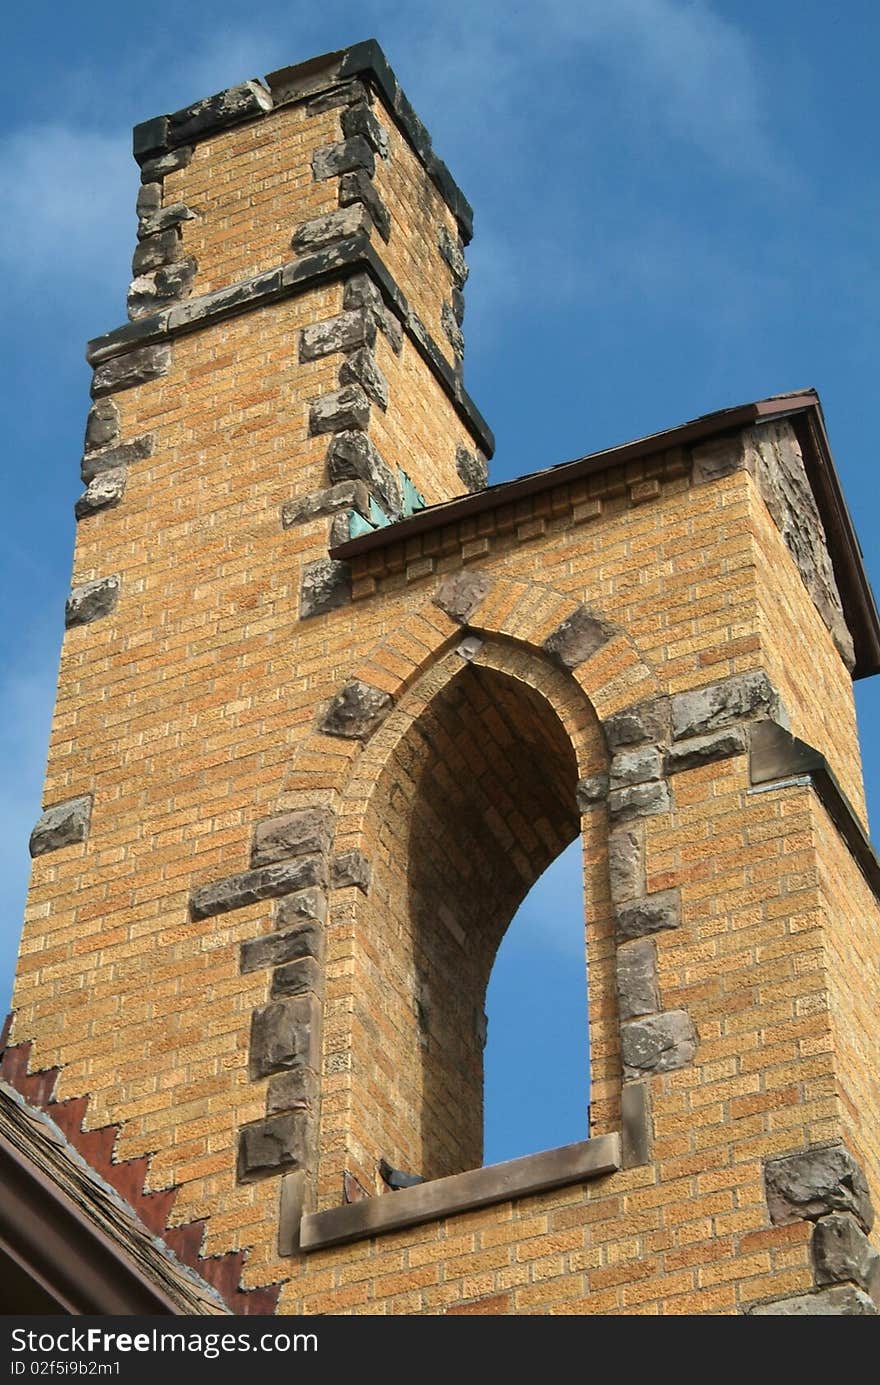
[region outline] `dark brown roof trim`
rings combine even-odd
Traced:
[[[880,619],[865,570],[861,551],[842,493],[826,435],[819,397],[814,389],[771,397],[712,413],[676,427],[512,480],[421,510],[412,516],[332,548],[332,557],[348,561],[365,554],[537,494],[590,477],[626,463],[678,447],[688,446],[768,420],[791,417],[803,452],[805,467],[822,519],[846,617],[855,644],[856,662],[852,677],[862,678],[880,671]]]

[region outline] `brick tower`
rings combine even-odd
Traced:
[[[143,1222],[241,1313],[871,1313],[877,1288],[870,1191],[880,1191],[880,1091],[873,1041],[880,1025],[880,867],[868,840],[851,679],[878,670],[880,628],[813,391],[760,401],[503,485],[485,486],[492,436],[462,385],[464,252],[472,214],[375,44],[368,43],[271,74],[135,128],[141,186],[128,324],[89,344],[94,373],[67,628],[3,1078],[49,1115]],[[583,845],[592,1086],[590,1139],[492,1168],[481,1168],[483,1001],[496,949],[518,904],[549,863],[579,834]],[[395,1189],[391,1167],[423,1180]]]

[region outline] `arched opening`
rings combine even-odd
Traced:
[[[491,1164],[588,1138],[589,1110],[589,1048],[584,933],[584,886],[581,842],[576,839],[551,864],[521,903],[500,945],[490,978],[486,1003],[488,1037],[484,1057],[484,1163]]]
[[[352,1022],[351,1149],[356,1165],[368,1169],[381,1156],[397,1167],[431,1180],[483,1164],[483,1062],[486,992],[498,948],[520,904],[547,869],[580,834],[576,794],[578,764],[570,736],[550,702],[526,677],[529,659],[554,687],[564,677],[550,666],[521,654],[524,677],[492,666],[478,654],[474,659],[456,657],[451,678],[448,665],[417,700],[416,713],[399,736],[388,733],[388,755],[370,796],[362,837],[372,860],[373,880],[353,967],[361,976]],[[580,732],[590,726],[596,746],[601,742],[593,713],[582,699],[574,715]],[[585,1116],[588,1074],[582,1068],[574,1101]],[[581,941],[580,986],[584,990],[584,945]],[[585,1042],[585,1021],[573,1044]]]

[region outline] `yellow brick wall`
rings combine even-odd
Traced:
[[[292,234],[302,223],[336,210],[338,203],[338,179],[314,180],[310,159],[316,150],[342,139],[338,108],[309,117],[306,104],[279,108],[268,116],[214,135],[196,144],[190,165],[166,175],[162,202],[167,206],[181,201],[195,213],[194,219],[182,222],[183,254],[196,257],[198,268],[192,292],[197,295],[225,287],[295,258],[290,246]]]

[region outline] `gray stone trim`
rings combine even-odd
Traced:
[[[143,434],[126,443],[118,443],[100,450],[86,451],[81,461],[80,472],[82,479],[87,485],[103,472],[125,468],[130,464],[147,458],[152,455],[154,448],[154,439],[152,434]]]
[[[360,481],[377,500],[389,518],[394,518],[402,512],[403,499],[398,478],[382,457],[366,433],[359,431],[341,431],[334,435],[328,448],[326,465],[328,478],[333,484],[346,481]],[[362,389],[358,394],[367,399]],[[346,389],[356,388],[349,385]]]
[[[880,1256],[866,1238],[875,1218],[868,1185],[861,1167],[841,1142],[766,1160],[764,1166],[764,1185],[771,1224],[784,1225],[806,1220],[814,1223],[810,1247],[816,1290],[751,1305],[745,1311],[751,1315],[796,1316],[819,1315],[877,1315],[880,1310]]]
[[[349,739],[358,739],[365,741],[373,734],[392,708],[393,703],[390,695],[359,680],[350,680],[334,697],[318,720],[318,730],[327,735]]]
[[[88,414],[84,438],[84,452],[88,453],[105,448],[117,441],[120,435],[121,426],[118,405],[110,398],[103,398],[92,403]]]
[[[459,572],[452,573],[442,581],[432,599],[435,604],[454,620],[463,625],[467,625],[473,613],[488,593],[492,585],[492,579],[487,573],[478,569],[470,569]]]
[[[339,180],[339,191],[338,195],[340,207],[347,207],[357,204],[362,205],[368,213],[379,234],[387,244],[391,233],[391,214],[365,170],[359,169],[344,173]]]
[[[677,888],[655,893],[615,905],[615,922],[618,941],[623,942],[679,927],[681,922],[681,910],[680,893]]]
[[[669,740],[671,733],[670,708],[668,696],[661,696],[638,703],[615,713],[604,720],[603,727],[609,750],[613,752],[623,746],[639,745],[648,742],[663,744]]]
[[[243,974],[304,959],[323,960],[323,928],[316,920],[302,923],[282,932],[275,932],[242,943],[240,949],[240,970]]]
[[[385,411],[388,405],[388,382],[378,365],[372,351],[366,345],[348,353],[340,368],[339,377],[340,385],[359,384],[371,400]]]
[[[160,115],[135,126],[133,132],[133,154],[138,163],[142,164],[181,145],[190,145],[239,123],[260,117],[273,108],[271,92],[257,79],[252,79],[194,103],[172,114]]]
[[[369,510],[369,493],[365,484],[355,480],[348,480],[284,503],[281,510],[282,525],[285,529],[320,517],[354,509],[366,516]]]
[[[707,735],[688,738],[677,742],[666,753],[664,764],[665,774],[670,775],[745,753],[746,749],[746,738],[743,730],[736,726]]]
[[[441,224],[438,230],[438,248],[442,257],[450,270],[454,286],[459,290],[463,288],[469,273],[465,258],[464,246],[461,240],[452,236],[445,225]]]
[[[765,1192],[771,1220],[776,1226],[803,1220],[816,1221],[829,1213],[842,1211],[852,1214],[864,1232],[871,1232],[874,1214],[867,1182],[859,1165],[842,1143],[829,1146],[809,1149],[790,1155],[767,1160],[764,1169]]]
[[[127,297],[128,316],[131,320],[150,315],[166,305],[184,300],[190,295],[197,270],[197,261],[188,256],[136,278],[130,284]]]
[[[101,472],[90,482],[85,491],[75,502],[75,515],[78,520],[86,518],[104,509],[111,508],[119,504],[125,491],[127,472],[125,466]]]
[[[329,612],[350,602],[352,589],[350,564],[325,557],[303,564],[300,593],[300,619],[306,619]]]
[[[45,808],[30,834],[29,851],[32,858],[88,839],[92,801],[92,795],[82,795]]]
[[[179,228],[173,227],[140,240],[133,254],[132,261],[132,275],[137,279],[150,272],[177,262],[182,258],[183,243]]]
[[[585,605],[581,605],[546,638],[543,644],[544,650],[566,670],[573,670],[590,658],[614,636],[616,629],[606,621],[597,616]]]
[[[314,180],[321,181],[356,170],[364,170],[370,178],[375,173],[375,156],[370,144],[362,135],[356,135],[333,144],[316,150],[311,159],[311,164]]]
[[[609,791],[608,806],[610,818],[615,822],[624,822],[639,817],[663,813],[671,808],[671,799],[669,789],[665,779],[627,786]]]
[[[321,1055],[318,1039],[320,1026],[315,1024],[320,1005],[313,995],[300,995],[272,1001],[254,1010],[252,1020],[249,1053],[249,1073],[252,1081],[282,1070],[306,1068],[316,1072],[320,1071]]]
[[[676,1070],[689,1065],[694,1060],[697,1044],[697,1035],[689,1015],[683,1010],[673,1010],[630,1021],[621,1025],[621,1046],[624,1077],[630,1078]]]
[[[375,116],[365,100],[361,102],[349,104],[342,114],[341,123],[343,134],[346,139],[356,136],[363,136],[381,158],[387,159],[389,155],[388,133]]]
[[[619,1015],[622,1022],[656,1013],[660,1009],[656,962],[656,947],[651,937],[637,939],[618,946],[616,954],[616,974]]]
[[[494,449],[493,434],[463,386],[460,376],[429,336],[365,235],[351,237],[237,284],[196,297],[123,326],[88,343],[87,358],[96,368],[97,386],[92,385],[95,398],[167,372],[170,356],[160,369],[158,358],[151,359],[151,373],[136,378],[146,359],[146,348],[156,345],[167,351],[169,342],[175,336],[305,291],[321,281],[347,276],[345,308],[363,306],[363,295],[349,292],[355,279],[368,280],[376,291],[384,321],[379,323],[392,340],[404,330],[444,389],[481,450],[490,457]],[[132,366],[121,364],[109,372],[106,368],[119,358],[122,362],[131,357],[138,358]],[[125,383],[116,382],[116,372],[121,371]]]
[[[456,447],[455,460],[456,471],[470,493],[474,493],[486,488],[488,484],[488,465],[486,459],[480,451],[473,452],[459,443]]]
[[[576,800],[578,811],[582,814],[606,803],[609,787],[609,775],[603,772],[596,775],[583,778],[579,780],[576,786]]]
[[[322,854],[330,850],[334,829],[334,813],[327,807],[310,807],[274,815],[255,824],[251,852],[251,867],[257,867],[298,856]]]
[[[757,1304],[746,1310],[749,1316],[877,1316],[878,1310],[871,1298],[860,1289],[852,1285],[840,1285],[827,1288],[821,1288],[814,1292]]]
[[[370,401],[359,385],[350,385],[316,398],[310,405],[308,423],[310,435],[354,431],[364,431],[368,427],[370,416]]]
[[[359,850],[351,850],[334,857],[331,863],[330,876],[331,887],[338,888],[358,887],[364,895],[368,895],[371,881],[371,866],[366,857]]]
[[[622,1166],[628,1168],[644,1165],[651,1161],[652,1129],[650,1099],[650,1085],[648,1081],[632,1081],[625,1084],[621,1093],[621,1134]]]
[[[65,608],[65,625],[68,629],[98,620],[112,613],[117,605],[121,583],[120,575],[115,574],[104,578],[96,579],[74,587],[68,597]]]
[[[252,870],[193,889],[190,900],[190,915],[196,921],[297,891],[311,885],[323,885],[326,881],[326,868],[321,857],[302,857]]]
[[[188,166],[191,161],[194,151],[194,145],[181,145],[167,152],[145,160],[141,166],[141,182],[146,184],[155,181],[162,181],[168,174]]]
[[[164,207],[158,205],[145,215],[139,215],[137,234],[138,240],[143,240],[173,228],[177,228],[185,221],[195,219],[195,213],[185,203],[174,203]]]
[[[337,210],[310,220],[300,225],[291,237],[291,249],[300,254],[311,253],[351,236],[369,234],[371,220],[367,210],[359,200],[341,207]]]
[[[672,733],[674,741],[701,736],[736,722],[764,717],[783,720],[785,716],[778,693],[763,670],[739,674],[696,690],[679,693],[671,697]]]
[[[277,929],[283,929],[300,923],[313,921],[324,924],[327,917],[327,896],[323,889],[312,887],[294,892],[278,899],[274,907],[274,924]]]
[[[464,356],[465,348],[465,341],[464,336],[451,303],[444,300],[441,309],[441,323],[444,333],[452,346],[454,355],[460,360]]]
[[[280,1114],[268,1116],[242,1128],[239,1133],[237,1172],[238,1182],[248,1183],[267,1176],[308,1168],[313,1147],[313,1120],[307,1111],[288,1111]]]
[[[632,748],[624,748],[613,755],[610,766],[609,784],[612,791],[625,787],[659,780],[663,775],[664,766],[661,751],[655,746],[644,745]]]
[[[171,349],[169,344],[157,344],[138,348],[108,359],[97,366],[94,372],[91,388],[92,397],[96,399],[102,396],[146,383],[166,375],[171,366]]]
[[[336,353],[355,352],[359,348],[372,346],[376,338],[376,320],[364,310],[348,310],[332,318],[305,327],[300,331],[299,358],[301,362],[314,360]]]
[[[620,1135],[614,1133],[548,1151],[399,1189],[391,1195],[371,1198],[303,1216],[300,1229],[300,1247],[307,1252],[387,1233],[505,1201],[579,1183],[616,1172],[622,1167]],[[288,1233],[283,1227],[282,1238]]]

